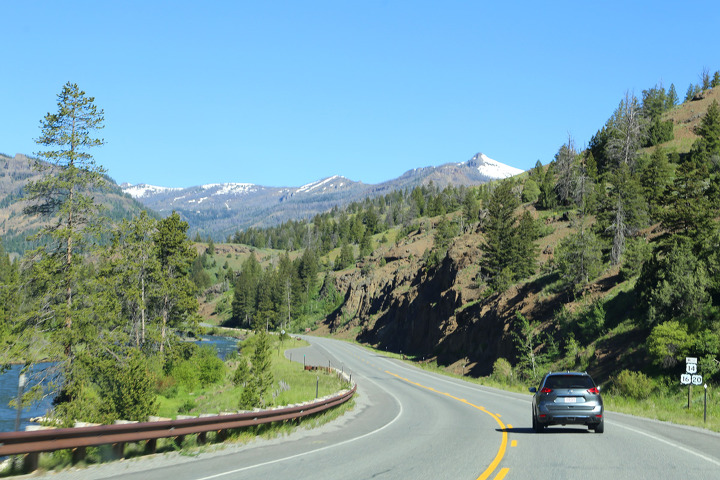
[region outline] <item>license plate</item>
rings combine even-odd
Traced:
[[[564,402],[567,403],[575,403],[577,402],[577,398],[575,397],[564,397]]]

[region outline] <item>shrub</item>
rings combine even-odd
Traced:
[[[649,378],[641,372],[636,372],[628,370],[622,370],[612,381],[612,389],[615,394],[635,399],[641,399],[646,398],[651,394],[655,387],[653,380]]]
[[[195,402],[190,399],[186,399],[178,408],[178,413],[183,414],[187,414],[191,412],[197,406]]]
[[[207,386],[219,382],[224,378],[225,372],[225,364],[217,355],[217,350],[213,347],[201,347],[192,360],[197,364],[197,377],[201,386]]]
[[[233,376],[233,381],[234,385],[238,386],[242,386],[246,385],[249,379],[250,374],[248,365],[246,360],[242,356],[239,360],[239,364]]]
[[[685,326],[676,321],[670,321],[654,327],[647,341],[648,350],[654,363],[664,368],[669,369],[675,367],[680,360],[684,357],[690,346],[691,340],[687,333]]]
[[[198,374],[196,368],[190,360],[185,360],[175,365],[170,374],[175,380],[177,384],[183,386],[189,391],[193,391],[199,384]]]
[[[503,382],[508,382],[512,380],[513,375],[513,371],[512,366],[509,361],[504,358],[498,358],[493,365],[493,371],[492,376],[495,380]]]

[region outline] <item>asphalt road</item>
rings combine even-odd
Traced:
[[[584,427],[551,427],[539,435],[530,428],[530,396],[504,392],[429,373],[343,342],[311,337],[312,347],[292,351],[292,360],[317,365],[330,364],[351,373],[358,386],[355,409],[341,418],[315,430],[300,430],[282,439],[262,440],[243,446],[233,446],[192,457],[173,454],[128,460],[46,476],[55,479],[92,479],[103,478],[132,479],[167,478],[175,480],[250,479],[497,479],[551,478],[556,479],[602,478],[623,479],[720,479],[720,435],[701,430],[611,413],[606,414],[605,434],[597,434]]]

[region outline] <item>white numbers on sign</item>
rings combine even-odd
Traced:
[[[703,382],[702,375],[692,375],[691,380],[692,384],[695,385],[702,385]]]
[[[686,373],[691,374],[696,374],[697,372],[697,364],[693,364],[689,363],[690,364],[686,364]]]
[[[691,384],[692,378],[690,374],[682,374],[680,380],[682,385],[687,385]]]

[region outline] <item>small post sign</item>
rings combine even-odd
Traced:
[[[690,409],[691,403],[691,385],[703,385],[703,380],[702,375],[698,374],[698,361],[697,357],[686,357],[686,372],[680,375],[680,381],[682,385],[688,385],[688,409]]]

